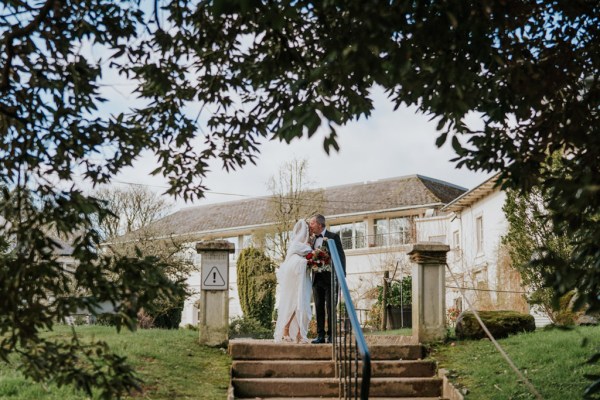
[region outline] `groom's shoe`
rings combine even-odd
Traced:
[[[325,340],[325,343],[331,344],[332,342],[332,340],[330,336],[327,336]]]
[[[319,336],[310,343],[315,344],[321,344],[326,343],[325,337]]]

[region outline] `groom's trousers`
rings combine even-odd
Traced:
[[[329,279],[322,279],[325,277],[315,277],[315,281],[313,287],[313,295],[315,304],[315,308],[317,328],[317,337],[324,338],[327,336],[331,339],[331,329],[332,325],[331,310],[331,283]],[[327,327],[325,330],[325,319],[327,319]]]

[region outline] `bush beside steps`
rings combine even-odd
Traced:
[[[505,338],[512,334],[524,332],[531,332],[535,330],[535,322],[533,316],[513,311],[503,310],[501,311],[479,311],[477,312],[488,329],[495,338]],[[487,337],[472,311],[465,311],[458,316],[456,323],[455,332],[457,339],[461,340],[468,339],[481,339]]]

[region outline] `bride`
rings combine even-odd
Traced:
[[[308,243],[309,235],[309,229],[307,224],[304,220],[300,220],[294,225],[291,241],[288,248],[285,260],[277,271],[278,289],[278,307],[277,320],[274,335],[274,342],[287,342],[308,343],[307,333],[310,320],[312,316],[310,302],[312,291],[312,286],[305,256],[312,250]]]

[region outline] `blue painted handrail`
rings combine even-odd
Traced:
[[[362,370],[360,384],[360,399],[365,400],[369,398],[371,371],[371,356],[350,295],[340,257],[335,242],[332,240],[327,242],[332,261],[333,268],[331,281],[332,287],[331,315],[334,322],[331,328],[334,359],[336,363],[336,373],[340,380],[340,396],[358,399],[358,358],[356,353],[353,349],[355,345],[361,358],[362,364]],[[341,297],[345,306],[340,319],[338,315],[336,282],[339,282]],[[346,317],[350,321],[355,340],[347,338]],[[338,334],[337,329],[344,324],[344,335]],[[351,359],[354,352],[354,373]]]

